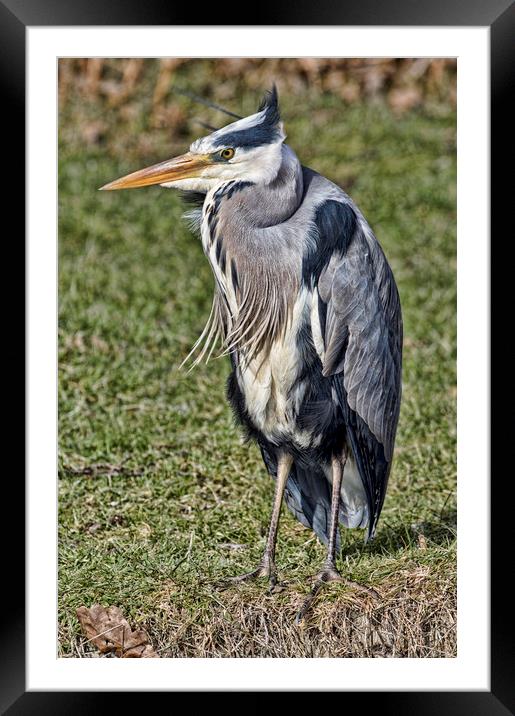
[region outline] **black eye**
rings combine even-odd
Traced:
[[[220,154],[221,158],[225,160],[229,160],[234,156],[235,152],[236,151],[232,148],[226,148],[222,150],[221,149]]]

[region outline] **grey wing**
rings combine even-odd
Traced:
[[[335,391],[343,413],[349,439],[367,495],[370,516],[369,536],[373,535],[384,499],[390,469],[399,414],[401,393],[402,325],[399,296],[391,270],[377,241],[363,219],[359,217],[353,236],[349,238],[345,252],[334,254],[326,268],[321,272],[318,283],[320,329],[323,340],[322,362],[324,375],[333,377]]]

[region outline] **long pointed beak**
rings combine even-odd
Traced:
[[[124,176],[101,187],[100,190],[114,190],[121,189],[136,188],[158,184],[164,184],[181,179],[198,177],[201,169],[211,163],[209,155],[196,155],[191,153],[187,153],[178,157],[159,163]]]

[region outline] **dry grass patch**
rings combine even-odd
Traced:
[[[306,594],[295,585],[285,585],[279,593],[269,594],[264,586],[242,587],[237,590],[223,591],[210,584],[199,585],[197,595],[198,609],[192,611],[182,605],[191,604],[193,587],[171,581],[156,595],[155,616],[141,623],[160,657],[291,657],[310,658],[329,657],[352,658],[375,657],[456,657],[456,596],[455,581],[450,573],[446,580],[425,566],[412,566],[376,585],[382,599],[378,600],[339,585],[331,585],[327,587],[302,625],[295,625],[295,616]],[[96,650],[82,639],[74,638],[73,657],[98,657]]]

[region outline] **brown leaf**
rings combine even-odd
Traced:
[[[427,548],[427,542],[426,538],[424,534],[420,533],[418,536],[418,545],[419,549],[424,550],[428,549]]]
[[[93,642],[102,653],[110,653],[114,652],[115,656],[122,658],[160,658],[149,642],[147,634],[144,630],[132,630],[118,607],[112,606],[105,608],[97,604],[89,608],[82,606],[77,609],[76,613],[87,640]]]

